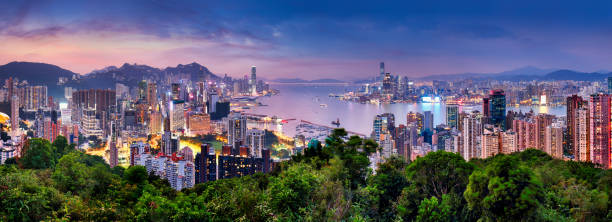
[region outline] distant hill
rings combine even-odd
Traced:
[[[497,73],[469,73],[455,74],[433,75],[420,78],[420,80],[449,80],[472,79],[493,79],[505,81],[518,81],[541,80],[565,80],[588,81],[596,81],[603,80],[609,76],[612,76],[612,72],[608,73],[595,72],[591,73],[562,69],[544,69],[528,66],[523,68]]]
[[[180,64],[175,67],[169,67],[161,69],[145,65],[131,64],[125,63],[121,67],[111,66],[83,75],[78,74],[51,64],[27,62],[12,62],[5,65],[0,66],[0,81],[9,77],[17,77],[20,81],[25,80],[32,85],[47,85],[49,95],[59,98],[63,98],[64,94],[64,87],[73,87],[77,89],[92,88],[115,88],[115,83],[121,83],[127,86],[134,87],[143,79],[155,81],[160,81],[165,79],[170,76],[179,76],[179,78],[188,78],[194,81],[201,81],[209,79],[216,80],[220,78],[198,63],[193,63],[184,65]],[[69,80],[62,85],[58,85],[58,81],[60,77],[64,77]],[[79,77],[75,80],[71,80],[73,76]]]
[[[325,78],[323,79],[307,80],[302,79],[298,78],[278,78],[273,80],[272,81],[272,82],[281,83],[346,83],[346,81],[339,80],[335,79]]]
[[[132,87],[137,85],[140,80],[160,81],[164,80],[170,76],[179,76],[190,79],[193,81],[203,81],[208,79],[215,80],[219,79],[219,77],[212,73],[205,67],[195,62],[190,64],[184,65],[180,64],[175,67],[168,67],[164,69],[155,68],[151,66],[125,63],[119,68],[112,66],[99,70],[97,70],[83,76],[77,81],[71,82],[71,86],[78,88],[114,88],[116,83],[120,83]]]
[[[58,86],[58,81],[60,77],[64,77],[70,80],[75,75],[80,75],[73,72],[54,65],[42,63],[26,62],[12,62],[7,64],[0,66],[0,79],[7,79],[10,77],[18,78],[19,81],[26,80],[31,85],[47,85],[49,94],[56,97],[61,96],[63,97],[63,86]]]

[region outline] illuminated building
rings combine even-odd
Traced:
[[[481,142],[480,137],[482,133],[482,116],[479,112],[475,112],[466,116],[463,121],[464,127],[463,126],[464,131],[462,132],[463,140],[463,151],[462,155],[466,160],[470,160],[471,158],[475,158],[479,157],[479,151]]]
[[[563,158],[563,128],[560,123],[555,123],[546,127],[546,141],[544,151],[554,158],[561,159]]]
[[[446,108],[446,124],[450,127],[458,128],[457,127],[459,115],[458,117],[458,107],[453,105],[448,105]]]
[[[492,90],[489,96],[490,102],[489,100],[490,105],[489,114],[490,121],[488,123],[505,130],[506,104],[506,99],[505,94],[503,90]]]
[[[246,116],[239,113],[232,113],[229,118],[227,127],[228,131],[228,143],[235,149],[246,143],[247,120]]]
[[[192,136],[209,134],[211,131],[210,115],[209,114],[201,113],[191,113],[189,114],[188,125],[189,131]]]
[[[248,131],[247,129],[247,134],[246,145],[251,148],[250,149],[251,153],[249,154],[254,157],[258,157],[258,158],[262,157],[262,152],[264,148],[264,143],[265,133],[263,130],[257,129],[249,129]]]
[[[595,94],[590,97],[589,105],[590,117],[590,160],[591,162],[599,165],[604,168],[610,168],[610,136],[611,131],[610,126],[610,114],[611,116],[610,108],[611,96],[607,94]]]
[[[174,100],[171,102],[170,111],[170,131],[175,132],[186,129],[185,128],[185,116],[184,109],[185,105],[184,101],[180,100]]]

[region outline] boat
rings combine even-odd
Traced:
[[[322,108],[325,108],[329,105],[325,104],[320,104],[321,109]]]

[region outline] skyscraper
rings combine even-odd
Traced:
[[[384,62],[380,62],[380,76],[379,74],[380,81],[384,80],[385,76],[385,67]]]
[[[251,129],[247,130],[247,139],[246,144],[250,149],[250,156],[258,158],[262,158],[262,153],[264,146],[264,141],[265,133],[263,130],[257,129]]]
[[[607,77],[608,90],[608,94],[612,94],[612,77]]]
[[[480,144],[481,140],[480,137],[482,133],[482,122],[481,124],[482,117],[479,112],[474,112],[465,117],[463,122],[464,126],[463,127],[464,131],[462,132],[463,140],[463,151],[462,155],[464,159],[469,160],[473,158],[479,157]]]
[[[15,95],[14,94],[11,98],[11,120],[10,118],[11,124],[11,129],[14,133],[15,132],[18,130],[19,126],[19,97]]]
[[[446,107],[446,123],[449,127],[453,128],[451,127],[457,128],[458,121],[458,107],[453,105],[450,105]]]
[[[421,133],[423,130],[423,114],[416,112],[412,112],[412,111],[407,114],[407,122],[406,126],[408,127],[415,126],[418,131],[418,133]]]
[[[610,168],[610,136],[611,130],[610,126],[611,104],[610,104],[612,96],[608,94],[592,94],[589,102],[590,120],[590,158],[591,162],[601,165],[604,168]]]
[[[430,111],[425,111],[424,114],[423,124],[424,124],[423,128],[426,130],[428,130],[432,131],[434,129],[433,125],[434,121],[434,117],[432,112]]]
[[[505,94],[503,90],[492,90],[490,94],[490,110],[489,108],[490,116],[490,121],[489,123],[504,130],[505,130],[506,105],[506,101]]]
[[[392,80],[390,73],[386,73],[383,78],[383,83],[382,88],[383,94],[391,94],[393,93]]]
[[[386,114],[381,114],[376,116],[373,122],[373,131],[372,136],[375,141],[380,144],[381,143],[383,139],[383,135],[389,135],[390,131],[389,126],[391,122],[394,122],[394,118],[393,114],[389,113],[384,113]]]
[[[252,66],[251,69],[251,75],[249,80],[249,84],[250,94],[252,95],[256,95],[257,93],[257,89],[256,84],[257,86],[256,75],[256,66]]]
[[[170,130],[174,132],[183,129],[183,131],[186,127],[185,126],[185,119],[184,108],[185,104],[184,101],[180,100],[175,100],[171,102],[170,111]]]
[[[149,82],[146,88],[147,89],[146,98],[147,103],[151,108],[155,109],[157,104],[157,84],[152,82],[150,84]]]
[[[578,128],[578,123],[580,120],[578,117],[578,111],[580,108],[587,107],[588,102],[584,100],[580,96],[576,95],[572,95],[566,99],[567,126],[567,146],[569,151],[573,154],[575,159],[579,159],[579,148],[577,142],[579,137],[577,132]]]
[[[246,116],[239,113],[233,113],[229,116],[228,125],[228,142],[233,149],[237,149],[241,146],[246,144],[246,137],[247,121]]]

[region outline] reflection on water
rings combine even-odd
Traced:
[[[262,98],[258,101],[268,106],[253,107],[247,113],[262,114],[273,116],[277,116],[284,119],[297,119],[288,122],[282,126],[276,124],[266,125],[265,126],[257,124],[257,127],[264,127],[268,129],[281,131],[287,135],[294,136],[296,127],[300,120],[304,120],[319,124],[331,126],[331,121],[340,120],[340,126],[348,130],[367,135],[371,133],[373,120],[375,115],[389,112],[394,114],[396,125],[405,124],[406,120],[406,114],[411,111],[418,112],[431,111],[434,116],[434,125],[445,123],[446,105],[442,103],[413,103],[381,104],[377,105],[373,104],[363,104],[343,101],[327,96],[331,93],[337,94],[354,89],[359,86],[340,86],[330,85],[322,86],[281,84],[270,86],[281,91],[275,96]],[[519,108],[513,107],[508,107],[508,110],[512,110],[526,112],[532,110],[536,113],[548,113],[560,116],[565,114],[565,106],[554,107],[538,106],[524,106]],[[481,110],[481,106],[462,106],[459,111],[471,112],[473,110]],[[321,104],[327,104],[323,107]]]

